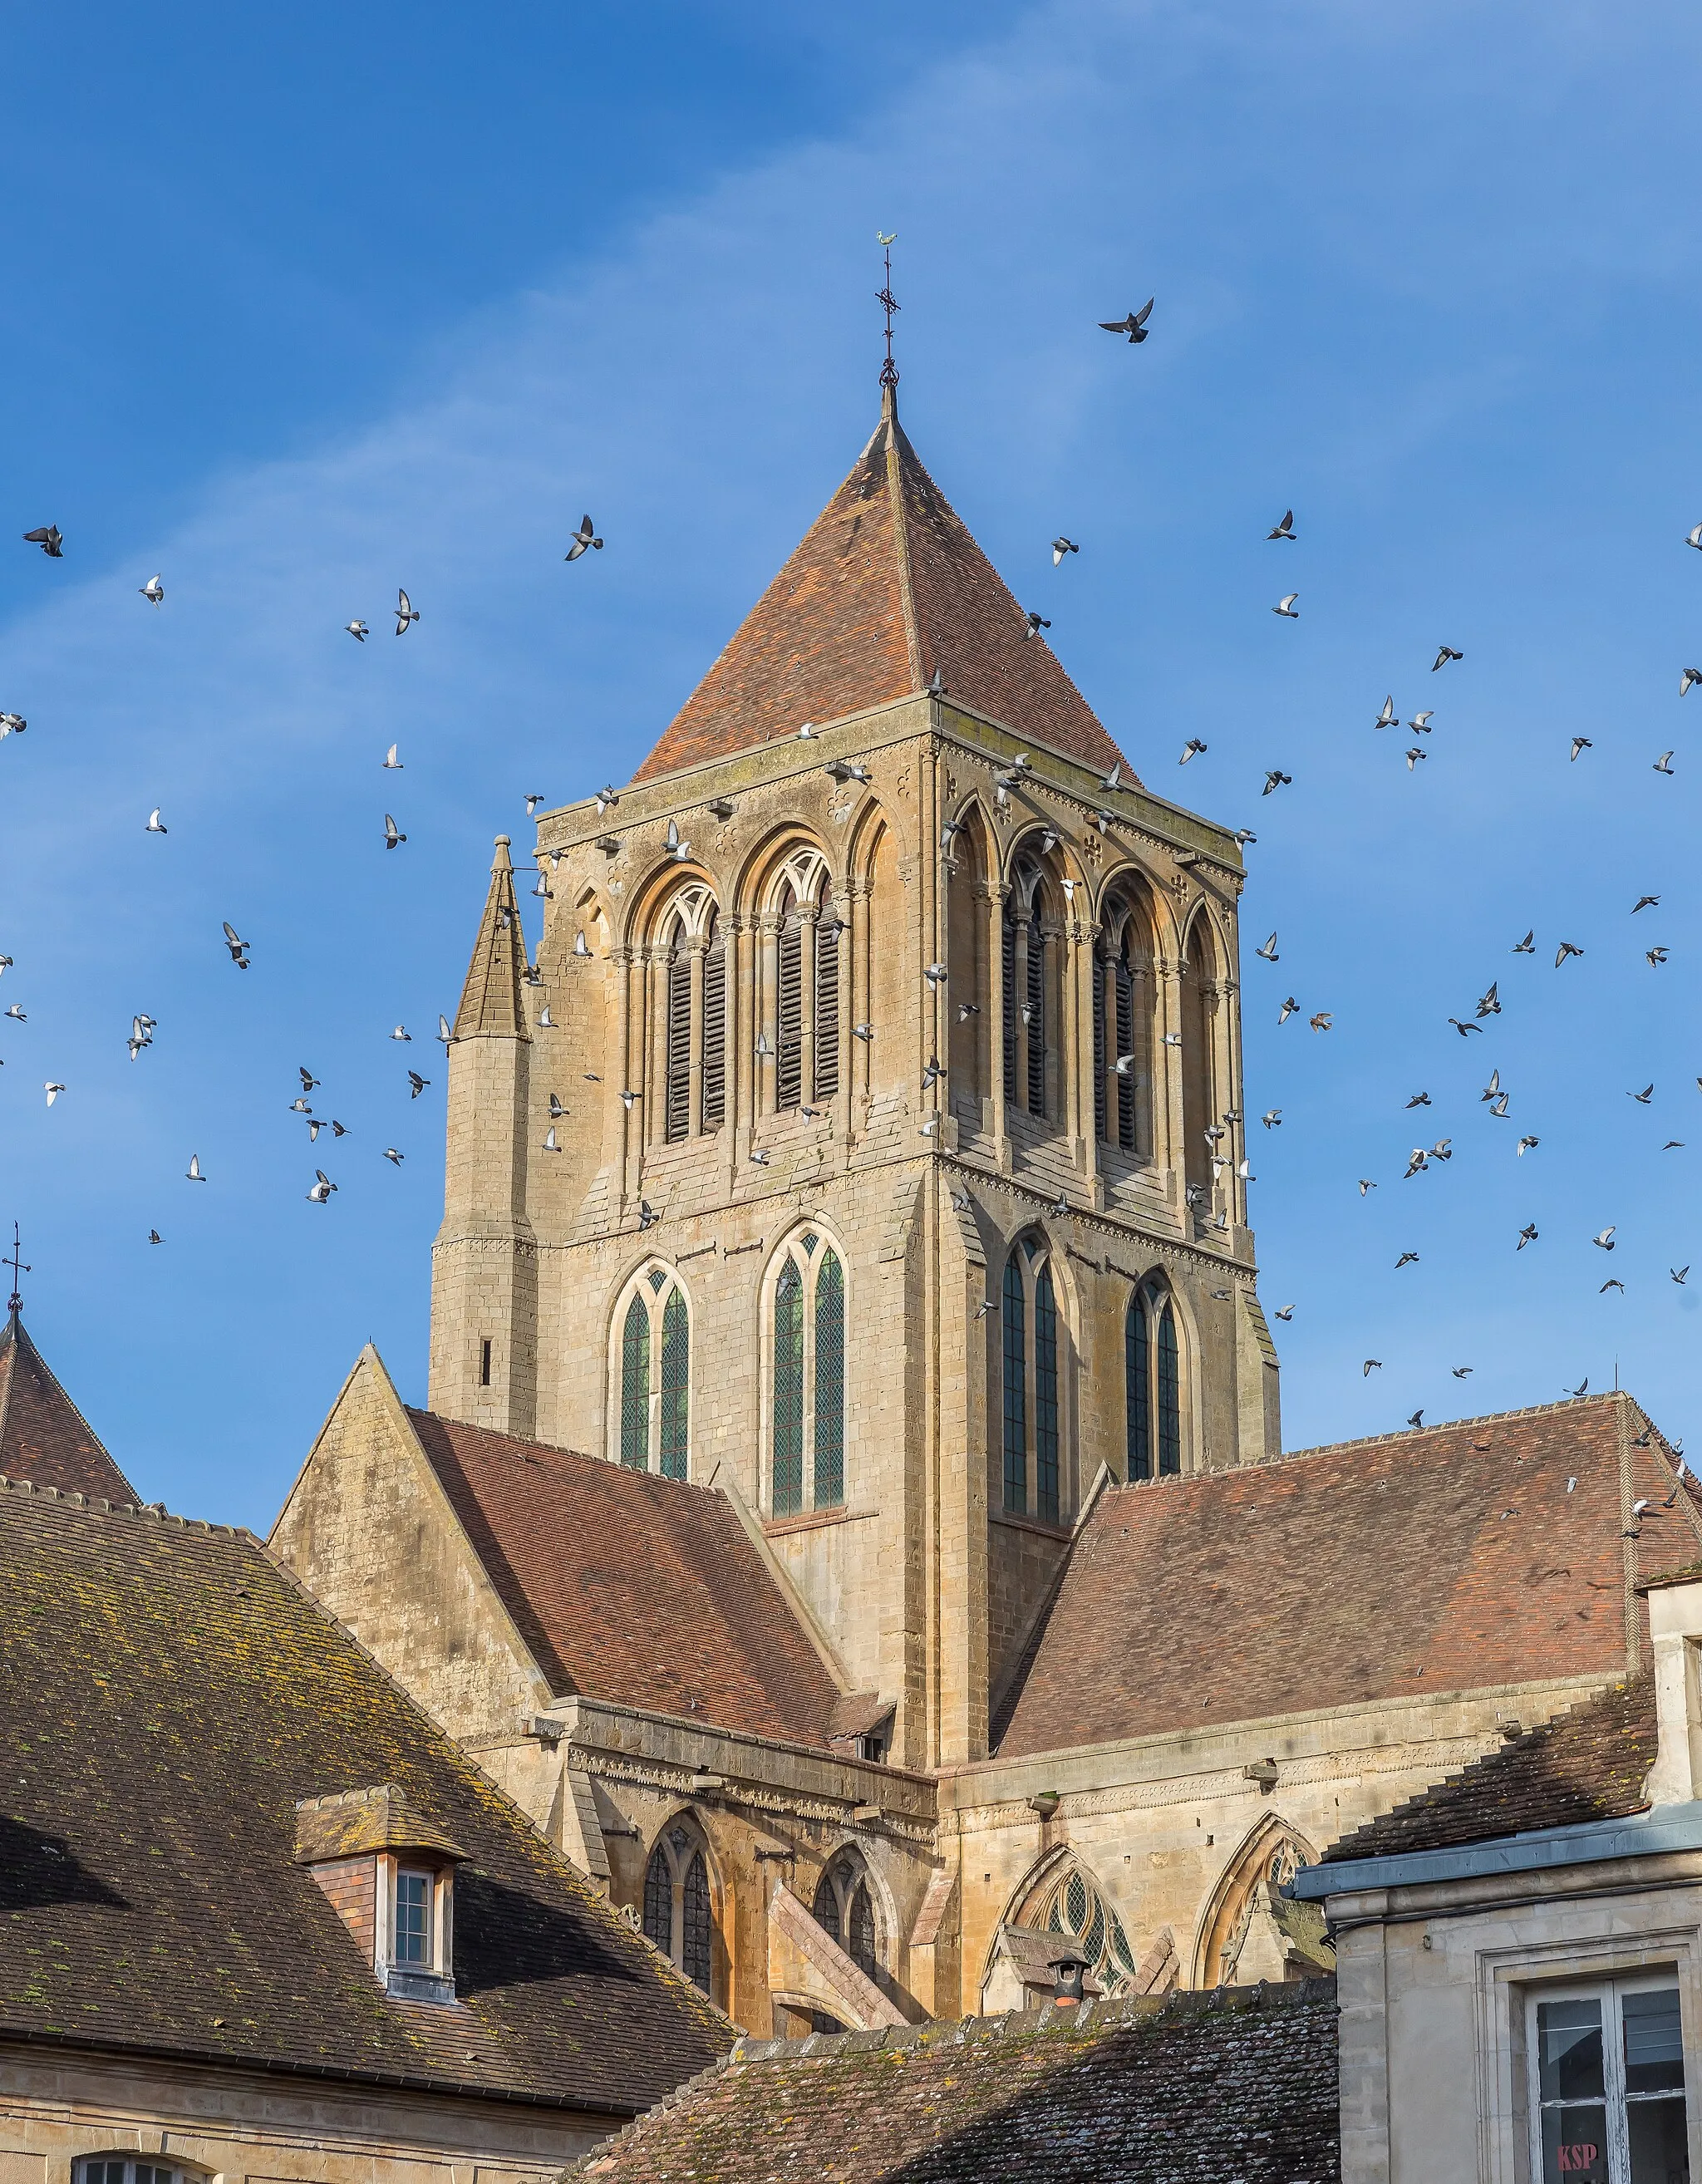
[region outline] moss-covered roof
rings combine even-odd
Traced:
[[[731,2045],[734,2028],[647,1945],[335,1622],[246,1534],[13,1485],[0,1491],[0,1738],[8,1762],[0,1780],[0,2043],[9,2036],[314,2071],[584,2108],[618,2118],[644,2109]],[[297,1853],[298,1802],[382,1786],[464,1858],[455,1875],[455,2004],[387,1999],[363,1951]]]
[[[1339,2176],[1337,2029],[1333,1980],[1154,2000],[1114,2000],[1090,2006],[785,2042],[750,2042],[570,2171],[578,2184],[1332,2184]]]

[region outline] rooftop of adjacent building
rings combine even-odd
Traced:
[[[1113,2176],[1185,2175],[1202,2184],[1323,2184],[1339,2175],[1337,2020],[1333,1980],[1150,2000],[1121,2000],[792,2041],[750,2042],[569,2172],[597,2184],[763,2184],[778,2176],[820,2175],[837,2184],[990,2184],[990,2179],[1081,2184]]]
[[[0,1808],[0,2040],[149,2054],[632,2115],[727,2048],[734,2028],[654,1952],[353,1639],[247,1534],[20,1481],[0,1486],[0,1625],[7,1633],[7,1674],[0,1682],[0,1734],[11,1760]],[[407,1814],[408,1840],[464,1852],[455,1882],[453,2003],[393,1996],[297,1852],[300,1802],[377,1791],[386,1814]]]
[[[41,1486],[117,1502],[135,1502],[138,1496],[45,1363],[24,1325],[15,1302],[0,1334],[0,1477],[29,1480]]]

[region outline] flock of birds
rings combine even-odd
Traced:
[[[310,1098],[322,1081],[304,1064],[290,1111],[305,1128],[311,1145],[327,1130],[335,1142],[351,1134],[342,1120],[316,1112]],[[1370,725],[1377,732],[1404,727],[1414,739],[1430,736],[1435,708],[1417,709],[1403,722],[1392,692]],[[1470,1014],[1447,1019],[1461,1040],[1482,1033],[1486,1021],[1502,1014],[1498,978],[1492,980]],[[1401,1181],[1435,1170],[1453,1159],[1453,1139],[1445,1136],[1410,1148]],[[1135,346],[1148,340],[1155,298],[1119,320],[1098,323]],[[1511,1121],[1511,1092],[1493,1067],[1480,1096],[1490,1118]],[[1307,1011],[1292,993],[1283,1000],[1276,1017],[1279,1027],[1303,1013],[1314,1033],[1328,1034],[1335,1021],[1331,1009]],[[584,515],[563,557],[570,564],[605,548],[591,515]],[[135,1014],[126,1044],[132,1062],[153,1045],[157,1022],[151,1014]],[[24,541],[55,561],[64,557],[65,539],[56,524],[25,532]],[[393,635],[402,638],[421,622],[421,615],[405,588],[398,588]],[[231,963],[242,972],[250,968],[251,944],[225,921],[222,937]],[[304,1199],[319,1206],[327,1205],[339,1186],[317,1166]],[[1289,508],[1264,535],[1268,543],[1297,544],[1295,513]],[[389,853],[407,844],[408,836],[388,811],[383,813],[383,847]],[[1465,659],[1463,649],[1443,643],[1437,646],[1430,671],[1436,674]],[[156,572],[137,590],[156,610],[166,597],[162,572]],[[1054,568],[1080,551],[1080,543],[1062,533],[1051,543]],[[25,733],[29,723],[15,712],[0,711],[0,740]],[[1290,590],[1270,610],[1284,621],[1298,620],[1300,593]],[[1582,944],[1562,939],[1553,959],[1557,971],[1585,953]],[[1268,797],[1292,783],[1288,772],[1274,767],[1265,772],[1262,794]],[[678,860],[689,856],[690,844],[669,822],[667,848]],[[1538,1241],[1538,1227],[1527,1222],[1512,1240],[1512,1250],[1521,1252]],[[432,1080],[410,1067],[405,1070],[410,1101],[429,1089]],[[371,633],[370,622],[357,615],[343,626],[349,636],[364,645]],[[1190,736],[1177,762],[1185,766],[1208,751],[1204,740]],[[1276,930],[1253,953],[1271,966],[1281,961]],[[1702,684],[1702,668],[1684,668],[1678,686],[1681,698]],[[1030,610],[1025,635],[1035,639],[1052,626],[1046,616]],[[1540,1147],[1541,1135],[1527,1130],[1515,1138],[1520,1158]],[[1668,961],[1670,948],[1656,943],[1643,950],[1649,967],[1659,968]],[[1415,739],[1403,754],[1409,773],[1426,760],[1427,750]],[[192,1152],[185,1176],[192,1184],[208,1182],[198,1153]],[[1610,1224],[1590,1240],[1606,1254],[1616,1249],[1616,1228]],[[1513,956],[1534,956],[1537,945],[1534,928],[1512,944]],[[157,806],[146,819],[144,831],[161,837],[170,831]],[[1632,916],[1660,907],[1660,894],[1644,894],[1632,905]],[[43,1085],[49,1108],[68,1089],[64,1082],[49,1078]],[[600,813],[617,805],[620,796],[611,783],[597,794]],[[385,771],[403,771],[397,743],[391,743],[381,763]],[[1282,1127],[1282,1109],[1271,1107],[1258,1118],[1267,1132]],[[1574,764],[1592,745],[1589,737],[1573,737],[1569,758]],[[1668,749],[1655,759],[1653,770],[1671,777],[1674,751]],[[1430,1107],[1431,1094],[1420,1089],[1405,1102],[1409,1111]],[[1420,1252],[1409,1248],[1398,1256],[1396,1272],[1420,1262]],[[439,1014],[436,1038],[446,1047],[454,1037],[447,1018]],[[0,1015],[19,1024],[28,1021],[25,1009],[13,1002]],[[868,779],[862,767],[836,761],[841,777]],[[1655,1096],[1653,1083],[1627,1095],[1646,1107]],[[552,1125],[544,1150],[559,1150],[553,1119],[561,1112],[552,1095]],[[1380,1186],[1376,1178],[1361,1177],[1357,1185],[1362,1200]],[[1119,765],[1100,783],[1108,794],[1121,786]],[[1686,545],[1702,553],[1702,522],[1686,537]],[[1625,1282],[1609,1275],[1599,1293],[1625,1292]],[[1691,1269],[1687,1266],[1668,1269],[1671,1282],[1682,1287]],[[399,1022],[388,1035],[393,1042],[410,1042],[412,1034]],[[382,1156],[399,1168],[405,1156],[390,1145]],[[930,982],[945,978],[946,966],[930,965],[924,974]],[[1370,1357],[1363,1362],[1362,1377],[1381,1369],[1381,1361]],[[540,793],[524,798],[528,817],[544,800]],[[648,1228],[659,1217],[646,1202],[640,1225]],[[1235,837],[1243,845],[1257,841],[1251,829],[1241,828]],[[1103,810],[1095,816],[1102,833],[1114,819]],[[1288,1304],[1274,1315],[1281,1321],[1291,1321],[1295,1307]],[[14,966],[11,956],[0,953],[0,976]],[[1451,1368],[1454,1379],[1468,1378],[1472,1366]],[[929,688],[943,695],[944,684],[937,671]],[[1670,1138],[1662,1150],[1682,1150],[1682,1141]],[[851,1028],[860,1039],[873,1035],[870,1025]],[[547,883],[540,865],[537,893],[547,894]],[[1415,1429],[1423,1424],[1421,1409],[1407,1420]],[[149,1228],[149,1245],[163,1241],[158,1228]],[[1567,1394],[1580,1396],[1588,1390],[1587,1380]],[[1133,1064],[1133,1056],[1117,1058],[1119,1070]],[[948,847],[952,824],[948,820],[941,846]],[[810,738],[814,724],[806,722],[798,733]],[[760,1163],[767,1155],[758,1148],[750,1156]],[[1216,1126],[1208,1134],[1215,1140],[1225,1134]],[[582,933],[576,950],[589,952]],[[639,1095],[623,1091],[628,1106]],[[1237,1169],[1249,1174],[1245,1158]],[[548,1026],[547,1007],[539,1021]]]

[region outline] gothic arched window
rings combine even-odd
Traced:
[[[840,939],[845,927],[834,902],[829,875],[819,852],[805,850],[789,858],[770,902],[773,935],[773,1026],[774,1107],[784,1111],[835,1096],[840,1078]]]
[[[1188,937],[1180,990],[1180,1055],[1185,1175],[1195,1206],[1203,1209],[1210,1204],[1222,1163],[1214,1156],[1214,1143],[1221,1139],[1222,1128],[1217,1108],[1217,1077],[1213,1039],[1217,1003],[1216,956],[1207,919],[1197,916]]]
[[[866,1869],[857,1853],[846,1852],[835,1858],[825,1869],[817,1886],[812,1911],[818,1923],[868,1977],[874,1978],[879,1967],[877,1930],[872,1893]]]
[[[707,1995],[711,1990],[714,1921],[711,1886],[702,1839],[695,1827],[683,1819],[672,1822],[656,1842],[646,1867],[642,1915],[643,1930],[648,1939]]]
[[[1022,1923],[1029,1928],[1069,1936],[1079,1942],[1088,1972],[1108,1993],[1114,1993],[1129,1981],[1137,1967],[1123,1923],[1092,1879],[1073,1861],[1059,1874],[1049,1878],[1025,1912]]]
[[[690,1362],[689,1309],[677,1277],[666,1267],[652,1264],[634,1279],[627,1301],[616,1312],[614,1370],[618,1460],[628,1468],[659,1471],[666,1476],[684,1480],[689,1474]]]
[[[1152,1014],[1152,986],[1147,922],[1141,910],[1120,894],[1108,905],[1103,919],[1103,934],[1094,967],[1092,1034],[1096,1129],[1099,1139],[1130,1152],[1151,1153]]]
[[[1055,1290],[1044,1240],[1029,1235],[1020,1240],[1007,1259],[1002,1289],[1002,1401],[1004,1507],[1011,1514],[1034,1513],[1046,1522],[1058,1522],[1061,1505],[1059,1323]]]
[[[1060,943],[1057,928],[1046,921],[1046,878],[1041,865],[1023,855],[1013,868],[1002,928],[1003,1045],[1004,1089],[1007,1106],[1044,1119],[1051,1107],[1050,1068],[1055,1045],[1057,995],[1063,983],[1055,955]]]
[[[1182,1468],[1180,1358],[1174,1301],[1163,1282],[1152,1282],[1137,1290],[1130,1301],[1125,1322],[1125,1390],[1128,1479],[1136,1480],[1180,1474]]]
[[[663,1096],[661,1122],[663,1138],[669,1143],[718,1131],[725,1117],[727,989],[727,949],[717,906],[706,887],[695,883],[672,899],[661,918],[654,957],[661,1020],[659,1032]]]
[[[818,1231],[806,1228],[784,1245],[772,1284],[771,1510],[778,1517],[841,1506],[845,1499],[845,1292],[843,1265],[838,1254]]]

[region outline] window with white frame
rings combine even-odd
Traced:
[[[1527,2036],[1532,2067],[1532,2174],[1543,2184],[1590,2179],[1590,2184],[1687,2184],[1689,2175],[1680,1992],[1671,1975],[1620,1979],[1533,1992],[1527,2000]]]
[[[183,2171],[172,2166],[122,2153],[81,2159],[73,2164],[73,2184],[187,2184]]]
[[[684,1291],[671,1268],[655,1263],[636,1276],[615,1313],[613,1372],[616,1454],[622,1466],[684,1480],[689,1474],[690,1375],[690,1321]]]
[[[776,1518],[841,1507],[845,1501],[845,1285],[842,1262],[832,1245],[813,1228],[806,1228],[787,1242],[769,1284],[772,1352],[770,1510]]]

